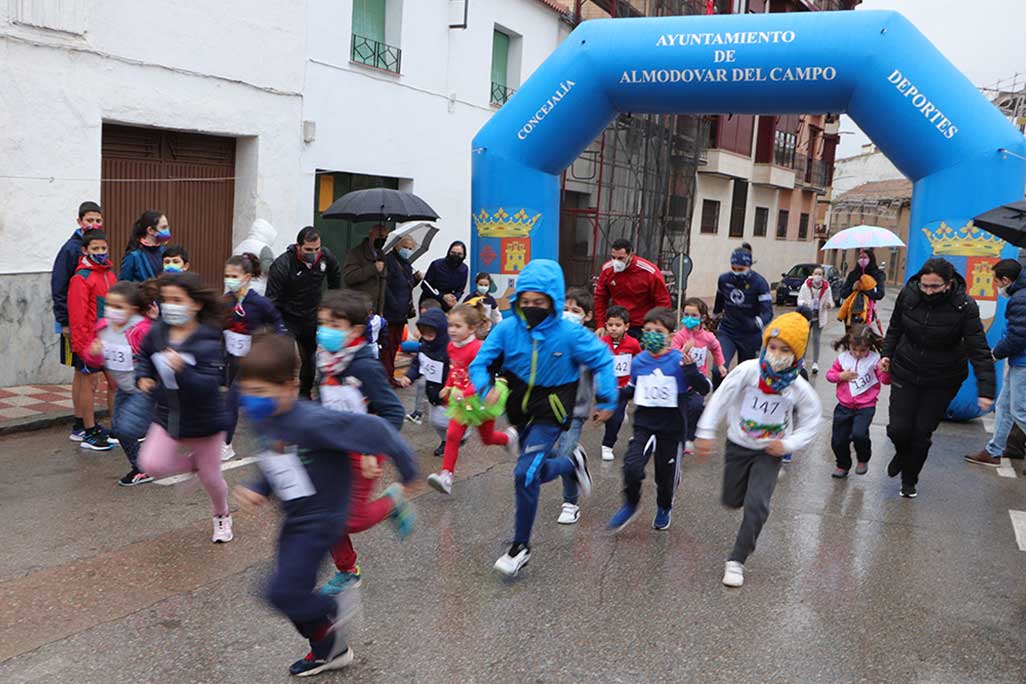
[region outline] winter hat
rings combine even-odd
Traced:
[[[745,266],[750,267],[753,261],[751,252],[742,248],[737,248],[732,253],[730,262],[732,266]]]
[[[763,335],[763,346],[765,347],[770,338],[777,338],[787,344],[797,359],[804,356],[810,331],[809,321],[802,314],[795,312],[790,312],[777,317],[764,328]]]

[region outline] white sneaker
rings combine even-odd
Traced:
[[[685,453],[690,455],[695,453],[695,444],[693,440],[686,440],[684,448]]]
[[[585,451],[579,444],[574,450],[571,456],[571,460],[574,464],[579,489],[581,494],[586,497],[590,496],[592,483],[590,473],[587,462],[587,456]]]
[[[601,451],[601,457],[602,461],[612,461],[616,458],[612,447],[602,446]]]
[[[236,456],[236,452],[231,444],[223,444],[221,452],[221,460],[222,462],[230,460]]]
[[[742,586],[744,582],[744,564],[734,561],[727,561],[725,565],[725,570],[722,582],[725,586],[737,588]]]
[[[427,477],[427,483],[433,488],[441,493],[448,495],[452,492],[453,476],[451,472],[444,470],[437,474],[432,474]]]
[[[557,523],[566,525],[578,523],[580,514],[580,510],[579,506],[565,501],[562,505],[561,513],[558,518]]]
[[[513,544],[508,552],[499,558],[494,565],[494,569],[510,577],[517,575],[522,568],[530,561],[530,550],[528,546],[521,544]]]
[[[233,540],[232,521],[231,514],[223,516],[214,516],[213,521],[213,531],[212,542],[217,543],[227,543]]]
[[[519,458],[520,452],[519,434],[516,428],[510,427],[503,432],[508,436],[509,440],[506,446],[506,448],[510,455],[515,459]]]
[[[819,368],[817,363],[813,363],[812,368],[812,373],[814,374],[818,374],[819,372]]]

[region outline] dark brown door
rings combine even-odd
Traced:
[[[104,224],[111,241],[111,251],[115,263],[119,263],[129,239],[135,220],[147,209],[159,210],[167,215],[172,234],[171,244],[180,244],[188,250],[192,270],[199,272],[211,284],[219,284],[224,262],[231,253],[234,206],[235,138],[105,124],[102,133],[102,176],[101,201],[104,211]]]

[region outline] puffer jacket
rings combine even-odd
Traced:
[[[1026,269],[1023,269],[1016,281],[1008,287],[1007,293],[1009,297],[1005,311],[1006,329],[1001,339],[995,346],[993,350],[993,356],[997,359],[1008,358],[1011,365],[1019,367],[1026,366]]]
[[[994,364],[976,303],[967,293],[964,279],[957,273],[950,290],[934,300],[926,299],[919,288],[919,276],[911,278],[899,294],[885,338],[882,357],[890,359],[890,372],[895,380],[923,387],[958,387],[968,376],[967,360],[972,364],[977,380],[979,397],[994,398],[996,381]]]
[[[285,253],[279,256],[272,265],[268,277],[266,295],[280,311],[285,323],[300,329],[314,329],[317,325],[317,315],[325,280],[329,289],[339,289],[341,285],[341,270],[337,260],[330,250],[323,248],[319,259],[314,264],[310,265],[300,260],[296,253],[296,244],[288,247]]]

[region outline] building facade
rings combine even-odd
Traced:
[[[910,180],[902,179],[881,180],[864,183],[836,197],[831,207],[830,233],[834,234],[847,228],[865,224],[887,228],[899,236],[904,243],[908,244],[910,225],[910,209],[913,185]],[[887,275],[887,285],[899,285],[903,283],[906,263],[906,248],[889,248],[876,250],[877,260]],[[822,262],[833,264],[846,273],[856,264],[857,254],[853,251],[831,251],[823,252]]]

